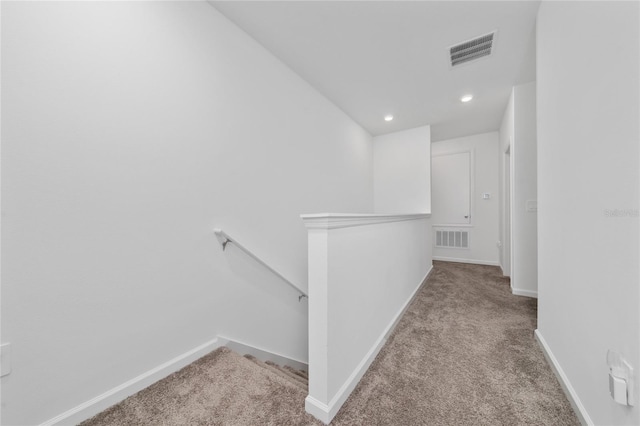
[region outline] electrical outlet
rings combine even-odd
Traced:
[[[0,345],[0,377],[3,377],[11,373],[11,347],[9,342],[4,344]]]

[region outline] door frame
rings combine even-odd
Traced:
[[[513,269],[513,175],[513,165],[512,144],[510,138],[509,143],[503,153],[502,158],[504,174],[503,190],[504,196],[502,210],[503,208],[503,234],[502,255],[502,270],[504,276],[511,277]]]

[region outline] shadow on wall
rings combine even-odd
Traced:
[[[224,314],[219,316],[221,318],[218,333],[228,338],[280,355],[305,363],[308,357],[308,298],[299,301],[299,293],[237,246],[232,243],[227,244],[225,251],[216,240],[217,254],[221,263],[229,268],[219,270],[225,273],[223,293],[219,296],[225,301],[220,307]]]

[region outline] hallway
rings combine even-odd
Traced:
[[[511,295],[508,281],[497,267],[434,261],[434,269],[368,372],[336,418],[334,424],[342,424],[509,425],[575,425],[579,423],[535,339],[537,304],[535,299]]]
[[[579,423],[534,338],[533,331],[536,327],[536,300],[512,295],[509,290],[509,280],[502,277],[498,267],[442,262],[434,262],[434,269],[386,344],[354,392],[333,421],[332,425],[575,425]],[[208,356],[106,411],[85,424],[94,426],[135,424],[142,425],[183,423],[180,418],[192,424],[246,425],[263,424],[320,424],[304,412],[305,390],[275,378],[264,377],[265,370],[246,360],[226,353]],[[215,395],[209,399],[202,395]]]

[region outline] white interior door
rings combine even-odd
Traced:
[[[470,224],[471,164],[471,152],[462,152],[436,156],[432,157],[432,220],[434,224]]]

